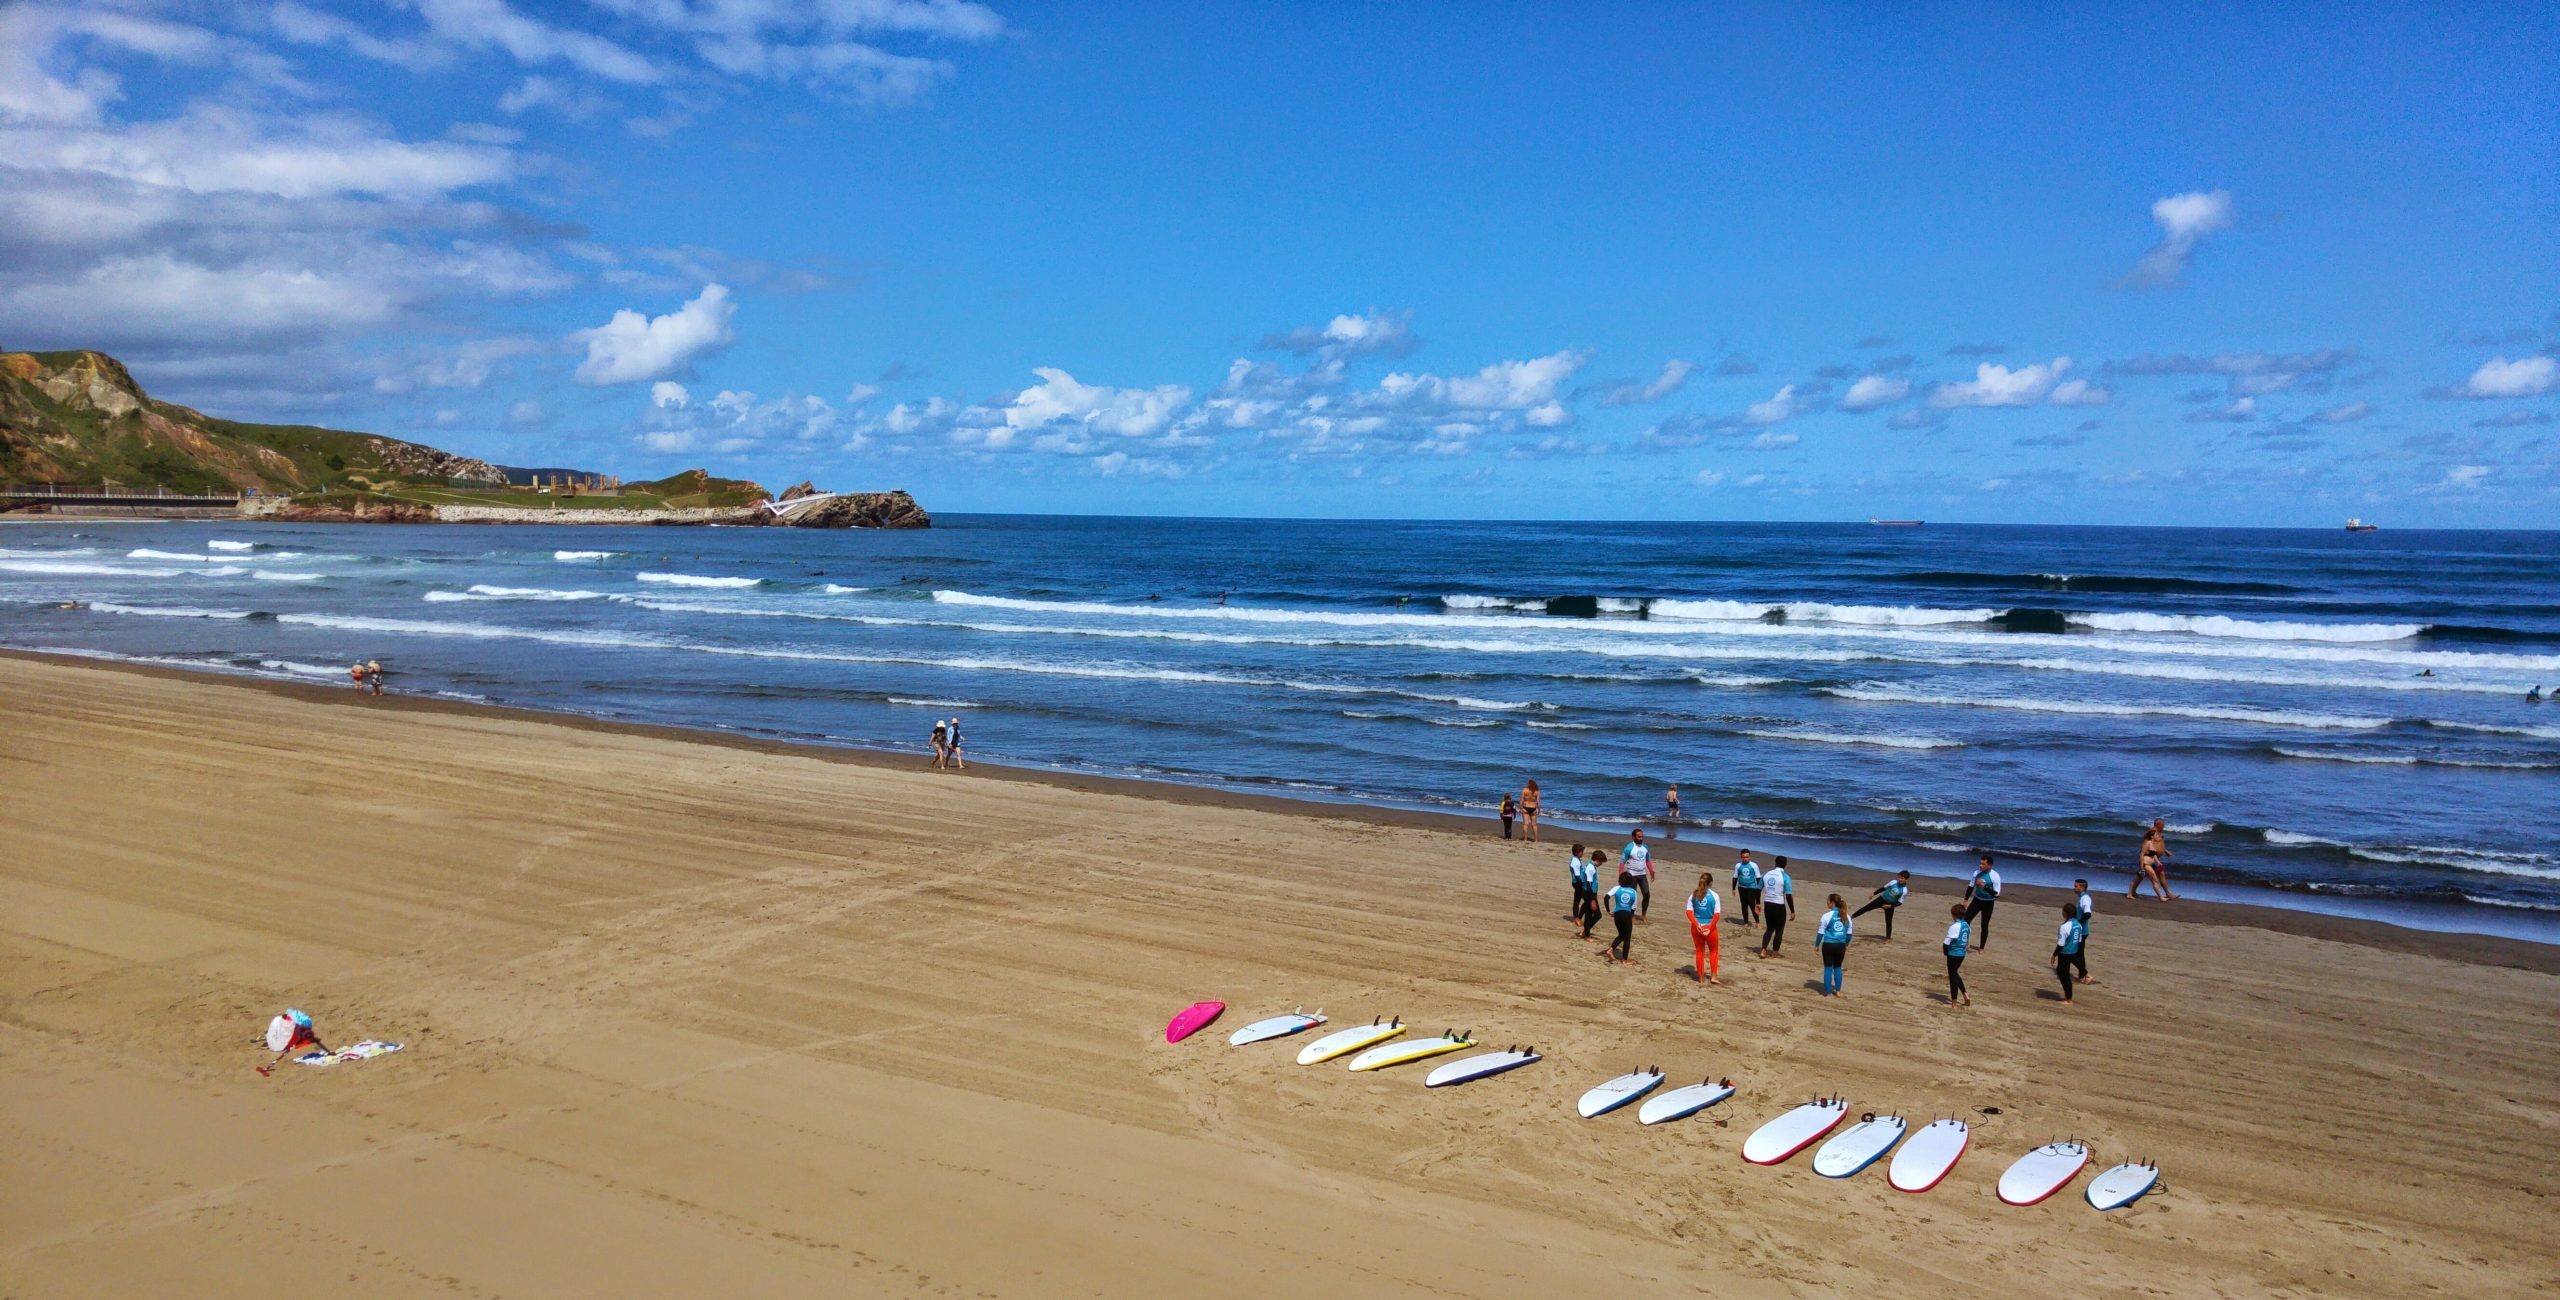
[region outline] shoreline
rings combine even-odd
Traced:
[[[451,716],[494,716],[597,733],[650,737],[777,755],[793,755],[876,770],[926,771],[923,752],[784,739],[720,729],[606,718],[558,710],[422,695],[364,696],[347,687],[85,654],[0,647],[0,656],[201,683],[223,683],[305,702]],[[2226,901],[2183,898],[2170,905],[2147,899],[2137,911],[2118,889],[2130,873],[2102,871],[2092,882],[2101,922],[2133,916],[2243,928],[2548,974],[2560,974],[2560,944],[2505,935],[2422,928],[2389,920],[2289,907],[2280,902]],[[1110,794],[1191,807],[1242,809],[1408,830],[1437,831],[1501,842],[1492,816],[1262,793],[1249,790],[973,759],[965,778],[1015,782],[1074,792]],[[1737,844],[1731,839],[1683,835],[1653,840],[1655,863],[1715,870],[1724,882]],[[2032,862],[2022,869],[2003,861],[2004,901],[2011,912],[2058,909],[2069,889],[2017,879],[2052,865]],[[1790,853],[1798,873],[1852,888],[1851,882],[1879,881],[1896,869]],[[1551,820],[1547,827],[1560,833],[1519,852],[1558,855],[1555,874],[1561,882],[1561,855],[1577,833],[1599,838],[1614,852],[1619,831],[1575,831]],[[1953,900],[1961,896],[1961,877],[1927,875],[1914,868],[1913,896]],[[1759,836],[1752,846],[1765,863],[1781,836]],[[1661,828],[1659,821],[1646,821],[1649,837]]]

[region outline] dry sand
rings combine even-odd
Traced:
[[[1724,989],[1693,986],[1675,875],[1627,970],[1606,968],[1565,926],[1562,852],[1388,818],[972,773],[453,707],[0,657],[0,1295],[259,1296],[350,1284],[368,1295],[1245,1295],[1874,1294],[2550,1295],[2560,1284],[2560,982],[2546,953],[2476,940],[2428,955],[2423,937],[2340,923],[2193,924],[2168,906],[2105,900],[2090,955],[2103,983],[2067,1010],[2048,993],[2049,909],[2004,905],[1967,1013],[1942,1008],[1932,901],[1915,899],[1894,942],[1855,945],[1846,1000],[1819,1000],[1807,925],[1783,962],[1752,962],[1729,936]],[[1928,1195],[1738,1160],[1749,1127],[1818,1091],[1911,1116],[1971,1115],[1975,1149]],[[1294,1005],[1540,1045],[1547,1062],[1479,1086],[1426,1092],[1417,1067],[1368,1075],[1291,1064],[1291,1043],[1228,1049],[1228,1029]],[[2110,1216],[2069,1193],[2032,1209],[2001,1206],[1990,1189],[2011,1156],[2065,1134],[2163,1164],[2168,1190]],[[1570,1101],[1600,1078],[1656,1061],[1679,1075],[1730,1074],[1741,1094],[1699,1123],[1574,1120]],[[314,1011],[324,1036],[406,1039],[404,1055],[260,1078],[254,1036],[288,1002]],[[1178,1047],[1160,1041],[1169,1014],[1209,995],[1232,1004],[1217,1027]],[[1800,871],[1805,902],[1858,882]]]

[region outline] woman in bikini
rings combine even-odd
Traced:
[[[2128,890],[2128,897],[2138,897],[2144,880],[2149,880],[2160,900],[2173,901],[2175,897],[2169,890],[2165,878],[2165,860],[2174,855],[2165,847],[2165,819],[2155,818],[2142,842],[2138,871]]]
[[[1540,790],[1537,780],[1531,779],[1526,782],[1519,797],[1519,808],[1522,820],[1523,839],[1533,842],[1539,840]]]

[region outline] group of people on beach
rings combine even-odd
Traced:
[[[385,672],[377,659],[355,663],[350,670],[350,678],[355,689],[361,693],[368,692],[374,696],[381,696],[384,692],[383,678]]]
[[[955,716],[946,720],[940,719],[935,721],[930,737],[933,754],[933,768],[940,770],[966,770],[964,746],[959,718]]]
[[[1730,870],[1735,903],[1729,912],[1713,871],[1702,871],[1682,907],[1694,948],[1693,979],[1721,986],[1721,931],[1727,925],[1760,926],[1755,957],[1764,960],[1782,957],[1788,924],[1798,910],[1794,878],[1784,855],[1775,856],[1765,868],[1744,848]],[[1611,877],[1609,850],[1573,843],[1568,867],[1572,898],[1569,919],[1587,943],[1604,915],[1614,926],[1602,959],[1613,965],[1631,964],[1634,927],[1648,916],[1655,868],[1643,828],[1632,828]],[[1970,954],[1988,949],[1992,919],[2004,886],[1993,855],[1984,851],[1959,900],[1951,904],[1941,947],[1946,963],[1948,1008],[1971,1006],[1962,967]],[[1821,995],[1845,996],[1845,966],[1857,919],[1881,911],[1884,942],[1893,939],[1895,915],[1908,898],[1912,872],[1903,869],[1878,886],[1854,910],[1840,893],[1828,894],[1813,937],[1821,962]],[[2071,898],[2064,902],[2049,963],[2059,985],[2062,1005],[2074,1005],[2078,986],[2098,982],[2088,973],[2087,948],[2096,905],[2088,880],[2074,879]],[[2148,879],[2161,898],[2167,899],[2165,825],[2156,819],[2145,839],[2135,891]]]

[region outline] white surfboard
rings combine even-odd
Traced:
[[[2076,1141],[2061,1141],[2040,1146],[2019,1159],[2004,1172],[1998,1183],[1998,1195],[2005,1203],[2021,1206],[2034,1205],[2048,1198],[2074,1179],[2089,1161],[2090,1151],[2086,1144]]]
[[[1969,1141],[1969,1126],[1960,1119],[1940,1119],[1925,1126],[1906,1140],[1895,1154],[1888,1170],[1888,1181],[1897,1190],[1914,1193],[1929,1191],[1950,1172],[1963,1153]]]
[[[1308,1044],[1301,1050],[1296,1059],[1301,1066],[1321,1063],[1374,1045],[1401,1034],[1404,1030],[1399,1021],[1389,1021],[1357,1026],[1337,1031]]]
[[[1907,1122],[1898,1116],[1870,1115],[1851,1125],[1822,1145],[1814,1155],[1813,1168],[1817,1174],[1831,1178],[1849,1178],[1878,1160],[1900,1140],[1907,1130]]]
[[[1648,1099],[1639,1110],[1639,1122],[1645,1125],[1653,1125],[1689,1117],[1732,1096],[1735,1090],[1729,1082],[1704,1081],[1669,1091]]]
[[[1426,1086],[1435,1088],[1459,1084],[1490,1077],[1543,1060],[1533,1047],[1480,1054],[1438,1066],[1425,1078]]]
[[[2092,1207],[2102,1211],[2112,1210],[2130,1204],[2152,1190],[2158,1184],[2159,1172],[2156,1166],[2139,1162],[2129,1162],[2112,1167],[2092,1179],[2086,1192],[2087,1198]]]
[[[1810,1101],[1769,1121],[1747,1138],[1743,1150],[1743,1158],[1752,1163],[1765,1165],[1781,1163],[1832,1130],[1846,1115],[1846,1102],[1839,1099]]]
[[[1229,1039],[1231,1046],[1240,1046],[1292,1035],[1327,1022],[1322,1010],[1312,1015],[1295,1012],[1258,1021],[1237,1030]]]
[[[1617,1077],[1587,1091],[1579,1100],[1577,1108],[1581,1117],[1590,1118],[1611,1112],[1645,1095],[1660,1084],[1665,1076],[1659,1069],[1634,1072]]]
[[[1385,1043],[1362,1052],[1351,1060],[1348,1068],[1355,1072],[1371,1071],[1442,1055],[1474,1046],[1474,1040],[1452,1030],[1444,1035],[1432,1038]]]

